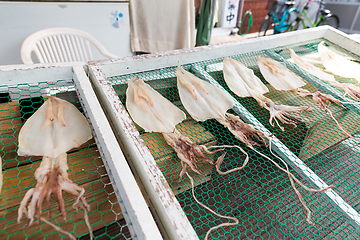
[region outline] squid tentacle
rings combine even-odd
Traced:
[[[26,207],[26,205],[31,197],[33,196],[35,189],[36,188],[31,188],[31,189],[27,191],[22,201],[18,210],[18,217],[17,222],[19,223],[22,217],[24,210]]]
[[[65,222],[66,222],[66,218],[65,205],[62,193],[63,190],[77,197],[73,206],[75,206],[81,200],[86,210],[89,212],[90,208],[83,196],[85,190],[70,180],[66,171],[68,169],[66,159],[66,153],[54,159],[44,157],[41,165],[36,171],[35,176],[38,182],[35,187],[31,189],[27,192],[20,205],[18,212],[18,223],[21,220],[23,211],[31,197],[33,197],[28,205],[27,217],[30,221],[25,225],[29,227],[34,220],[36,212],[39,222],[41,217],[42,207],[43,200],[46,198],[46,202],[49,210],[49,218],[51,215],[51,205],[50,200],[51,194],[59,206],[59,210]]]
[[[260,131],[254,128],[254,126],[250,124],[248,124],[244,122],[237,116],[227,113],[224,119],[218,119],[219,122],[229,129],[230,132],[234,134],[235,137],[246,145],[247,147],[252,148],[255,146],[262,145],[260,144],[265,144],[265,140],[267,137],[267,135]]]
[[[266,98],[261,106],[268,110],[270,114],[270,118],[269,122],[271,126],[275,126],[274,125],[272,121],[277,119],[278,120],[283,123],[291,125],[295,127],[297,127],[298,122],[301,121],[301,118],[291,115],[290,112],[300,113],[301,112],[308,110],[313,110],[313,108],[305,106],[295,106],[281,105],[277,105],[271,100],[267,98]]]
[[[328,106],[333,102],[338,105],[344,108],[344,106],[340,103],[341,102],[332,96],[324,93],[319,92],[321,91],[309,92],[309,91],[305,89],[300,88],[296,90],[298,94],[303,97],[308,96],[312,96],[313,101],[318,103],[321,109],[326,110],[327,110]]]
[[[210,157],[204,154],[205,153],[211,155],[217,152],[223,150],[221,149],[211,151],[204,145],[199,145],[193,142],[187,137],[183,135],[177,130],[172,133],[162,133],[166,142],[173,148],[179,158],[184,164],[179,176],[179,180],[180,182],[187,169],[188,165],[191,169],[191,170],[198,174],[203,175],[203,173],[197,168],[198,160],[214,165],[218,162],[214,160]]]

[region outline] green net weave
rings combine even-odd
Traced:
[[[0,152],[2,159],[3,186],[0,198],[0,239],[71,239],[43,222],[39,223],[36,218],[30,227],[24,227],[28,220],[24,214],[20,223],[17,222],[19,204],[27,191],[36,185],[34,174],[41,161],[41,157],[30,156],[22,157],[17,155],[19,132],[23,124],[42,104],[51,95],[65,100],[75,105],[80,111],[84,112],[72,80],[63,80],[54,82],[43,82],[35,84],[25,84],[0,86]],[[125,221],[123,215],[127,214],[121,210],[119,201],[116,196],[109,176],[101,156],[101,152],[93,138],[78,148],[71,149],[68,153],[69,179],[86,190],[84,196],[90,206],[89,219],[95,239],[132,239],[128,228],[129,224]],[[52,198],[51,210],[52,214],[50,219],[48,213],[48,208],[44,200],[42,217],[51,223],[70,233],[77,239],[90,239],[88,229],[85,223],[83,209],[76,209],[72,207],[76,197],[63,191],[67,222],[63,221],[56,201]]]
[[[310,225],[305,222],[305,212],[297,196],[291,186],[288,176],[265,158],[248,148],[234,137],[228,130],[214,119],[198,123],[187,114],[187,119],[176,126],[178,130],[196,143],[208,146],[237,145],[247,150],[251,160],[244,169],[225,175],[219,175],[213,166],[205,164],[200,166],[204,176],[188,171],[195,181],[194,191],[198,200],[219,214],[238,218],[240,222],[237,226],[221,227],[211,232],[210,239],[267,239],[271,238],[286,239],[359,239],[356,229],[338,206],[331,203],[324,193],[311,193],[300,189],[311,211],[315,225]],[[314,111],[307,111],[294,115],[301,118],[296,128],[283,124],[284,132],[277,126],[269,125],[269,113],[258,105],[253,98],[241,98],[232,93],[224,82],[222,70],[222,58],[209,60],[194,64],[207,72],[262,124],[313,171],[329,185],[334,184],[336,192],[352,207],[359,210],[360,192],[358,181],[359,144],[343,133],[329,115],[308,97],[304,98],[291,92],[279,92],[264,81],[257,66],[257,59],[260,55],[284,61],[290,56],[285,49],[290,46],[297,52],[301,50],[300,55],[316,53],[320,39],[312,42],[238,55],[232,52],[232,57],[254,70],[255,74],[266,84],[270,91],[266,96],[278,104],[313,107]],[[165,141],[161,133],[146,133],[138,126],[138,130],[168,182],[187,217],[201,240],[210,228],[231,221],[214,215],[196,202],[192,197],[190,180],[185,176],[180,183],[178,177],[181,170],[181,164],[174,151]],[[176,85],[176,66],[128,75],[114,76],[109,79],[125,107],[127,81],[134,76],[141,78],[182,110],[186,112],[180,101]],[[359,113],[353,109],[343,108],[332,104],[329,109],[342,127],[355,137],[359,131]],[[244,154],[236,148],[226,149],[227,154],[220,170],[225,171],[241,166],[245,158]],[[261,146],[256,149],[280,164],[278,159],[271,154],[267,147]],[[290,63],[287,63],[288,67],[307,81],[305,75]],[[304,88],[310,91],[324,90],[309,82]],[[306,185],[312,184],[293,170],[290,171]],[[187,70],[196,74],[192,64],[182,65]]]

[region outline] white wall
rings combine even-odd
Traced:
[[[327,0],[325,8],[331,10],[332,13],[336,14],[339,18],[340,23],[339,30],[344,31],[344,32],[349,34],[354,33],[360,33],[360,3],[355,0],[348,0],[344,1],[340,0]]]
[[[101,42],[109,51],[118,56],[123,57],[132,55],[130,48],[130,32],[128,3],[123,2],[107,3],[96,3],[42,2],[0,2],[0,65],[18,64],[22,64],[20,53],[21,46],[26,37],[35,32],[46,28],[57,27],[70,27],[86,31],[91,34]],[[97,60],[104,58],[98,53],[94,51],[94,56]]]

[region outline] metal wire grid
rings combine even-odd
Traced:
[[[35,187],[36,183],[34,176],[35,171],[40,165],[41,157],[22,157],[17,155],[18,141],[19,132],[24,121],[39,108],[50,94],[71,102],[83,113],[80,101],[77,96],[73,80],[62,80],[54,82],[44,82],[33,84],[24,84],[1,86],[0,101],[0,140],[1,154],[4,180],[1,198],[0,239],[48,239],[52,238],[59,239],[69,238],[42,222],[38,224],[36,220],[31,226],[25,228],[26,217],[24,216],[21,223],[17,223],[17,213],[19,205],[25,194],[29,189]],[[127,223],[122,216],[127,213],[121,210],[120,205],[112,186],[111,179],[106,170],[101,156],[101,152],[93,138],[78,148],[74,148],[68,152],[69,179],[85,189],[85,197],[90,206],[89,218],[95,239],[132,239],[128,227],[132,223]],[[48,217],[48,208],[44,206],[42,216],[52,223],[69,232],[79,239],[89,239],[88,231],[84,219],[84,212],[80,209],[76,210],[72,207],[75,197],[67,193],[63,193],[66,210],[67,223],[63,221],[58,211],[58,205],[53,199],[51,208],[52,218]]]
[[[196,123],[189,115],[187,120],[177,125],[178,130],[199,144],[204,144],[208,146],[221,145],[238,145],[245,149],[250,155],[250,162],[243,170],[223,176],[217,174],[214,168],[205,164],[200,167],[205,176],[201,176],[191,173],[196,183],[195,189],[196,197],[202,202],[218,213],[236,217],[240,220],[240,224],[234,227],[223,227],[212,232],[211,237],[233,239],[233,238],[248,239],[258,238],[265,239],[274,236],[281,238],[320,239],[335,236],[349,236],[358,237],[353,226],[349,222],[337,206],[332,206],[323,194],[317,194],[301,191],[313,212],[315,226],[311,226],[305,223],[303,208],[294,192],[286,175],[265,159],[246,147],[232,136],[230,132],[214,120]],[[192,225],[199,237],[203,237],[210,228],[224,222],[230,221],[215,216],[196,203],[191,195],[191,186],[189,180],[185,177],[180,183],[178,177],[181,169],[179,160],[174,152],[165,142],[160,133],[146,133],[138,126],[140,133],[167,180]],[[145,79],[150,85],[184,111],[178,96],[176,82],[175,68],[169,67],[151,71],[113,77],[109,78],[121,101],[125,105],[127,82],[130,78],[135,76]],[[268,124],[269,114],[260,108],[254,100],[250,98],[242,99],[233,95],[246,108],[264,125],[294,152],[299,156],[307,135],[309,124],[300,122],[298,128],[284,126],[285,130],[283,133],[278,127],[272,127]],[[226,149],[227,155],[222,166],[222,172],[242,165],[245,156],[236,148]],[[255,69],[256,73],[259,77],[259,72],[256,68],[256,57],[265,52],[258,52],[236,56],[247,66]],[[195,64],[205,69],[212,65],[221,63],[222,59],[214,59]],[[209,71],[216,81],[226,88],[221,71]],[[266,147],[259,147],[256,149],[277,162]],[[302,99],[296,99],[297,105],[308,104],[312,102]],[[309,113],[305,119],[311,119],[315,117]],[[192,65],[186,65],[184,69],[191,70]],[[275,90],[271,89],[270,96]],[[332,138],[333,133],[327,137]],[[277,96],[277,100],[283,100]],[[321,151],[326,152],[325,148]]]
[[[343,198],[353,206],[356,210],[360,211],[360,204],[359,199],[360,195],[359,180],[359,174],[357,170],[359,167],[360,152],[359,143],[349,138],[345,138],[330,146],[325,146],[327,147],[326,151],[323,151],[309,159],[307,163],[317,174],[323,178],[333,182],[337,185],[336,189]],[[298,55],[313,62],[318,67],[324,69],[317,54],[317,46],[321,41],[311,41],[298,46],[294,45],[288,47],[294,49]],[[327,47],[339,54],[347,57],[355,61],[359,61],[359,57],[326,40]],[[315,79],[325,86],[318,90],[325,91],[330,88],[333,92],[338,92],[339,98],[344,102],[350,102],[354,100],[350,97],[346,98],[341,98],[346,94],[340,89],[336,88],[321,80]],[[348,129],[355,126],[358,126],[359,116],[355,115],[354,118],[346,118],[342,121],[342,125]],[[359,87],[360,85],[355,79],[349,79],[334,75],[336,80],[343,83],[351,83]],[[355,105],[347,104],[347,107],[352,110],[342,110],[345,114],[350,111],[359,113],[359,108]],[[286,60],[290,57],[287,51],[281,51],[280,53]],[[359,137],[358,131],[352,131],[357,133],[352,136]],[[327,139],[325,135],[323,139]]]

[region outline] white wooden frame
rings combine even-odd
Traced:
[[[97,99],[86,73],[86,66],[81,63],[67,63],[63,64],[55,64],[16,65],[0,66],[0,85],[10,85],[25,83],[33,83],[73,79],[78,96],[87,115],[93,127],[97,144],[101,146],[101,154],[113,185],[114,190],[119,201],[123,212],[125,212],[124,217],[129,224],[129,229],[134,239],[162,239],[160,232],[153,218],[129,167],[110,126],[100,104]]]
[[[89,74],[97,95],[106,110],[121,146],[126,153],[132,167],[146,190],[148,201],[153,203],[152,207],[158,213],[157,220],[164,223],[163,230],[170,236],[176,236],[181,239],[197,239],[193,231],[189,232],[190,227],[174,196],[170,191],[164,177],[143,141],[107,78],[112,76],[123,75],[168,67],[176,66],[178,61],[182,64],[193,64],[195,68],[205,78],[210,77],[196,68],[196,62],[223,57],[231,55],[263,50],[278,47],[284,45],[294,44],[320,38],[324,38],[342,47],[350,52],[360,55],[360,43],[355,41],[345,34],[331,27],[325,26],[282,34],[245,40],[238,42],[215,45],[182,50],[171,51],[162,53],[130,57],[114,60],[106,60],[89,62]],[[326,183],[321,179],[284,145],[274,137],[272,141],[273,150],[285,159],[294,169],[308,180],[316,187],[320,188],[327,187]],[[325,195],[331,203],[343,211],[354,226],[360,227],[360,216],[358,212],[344,201],[334,190],[328,190]],[[268,132],[248,111],[238,104],[234,109],[247,121],[253,124],[263,131]]]

